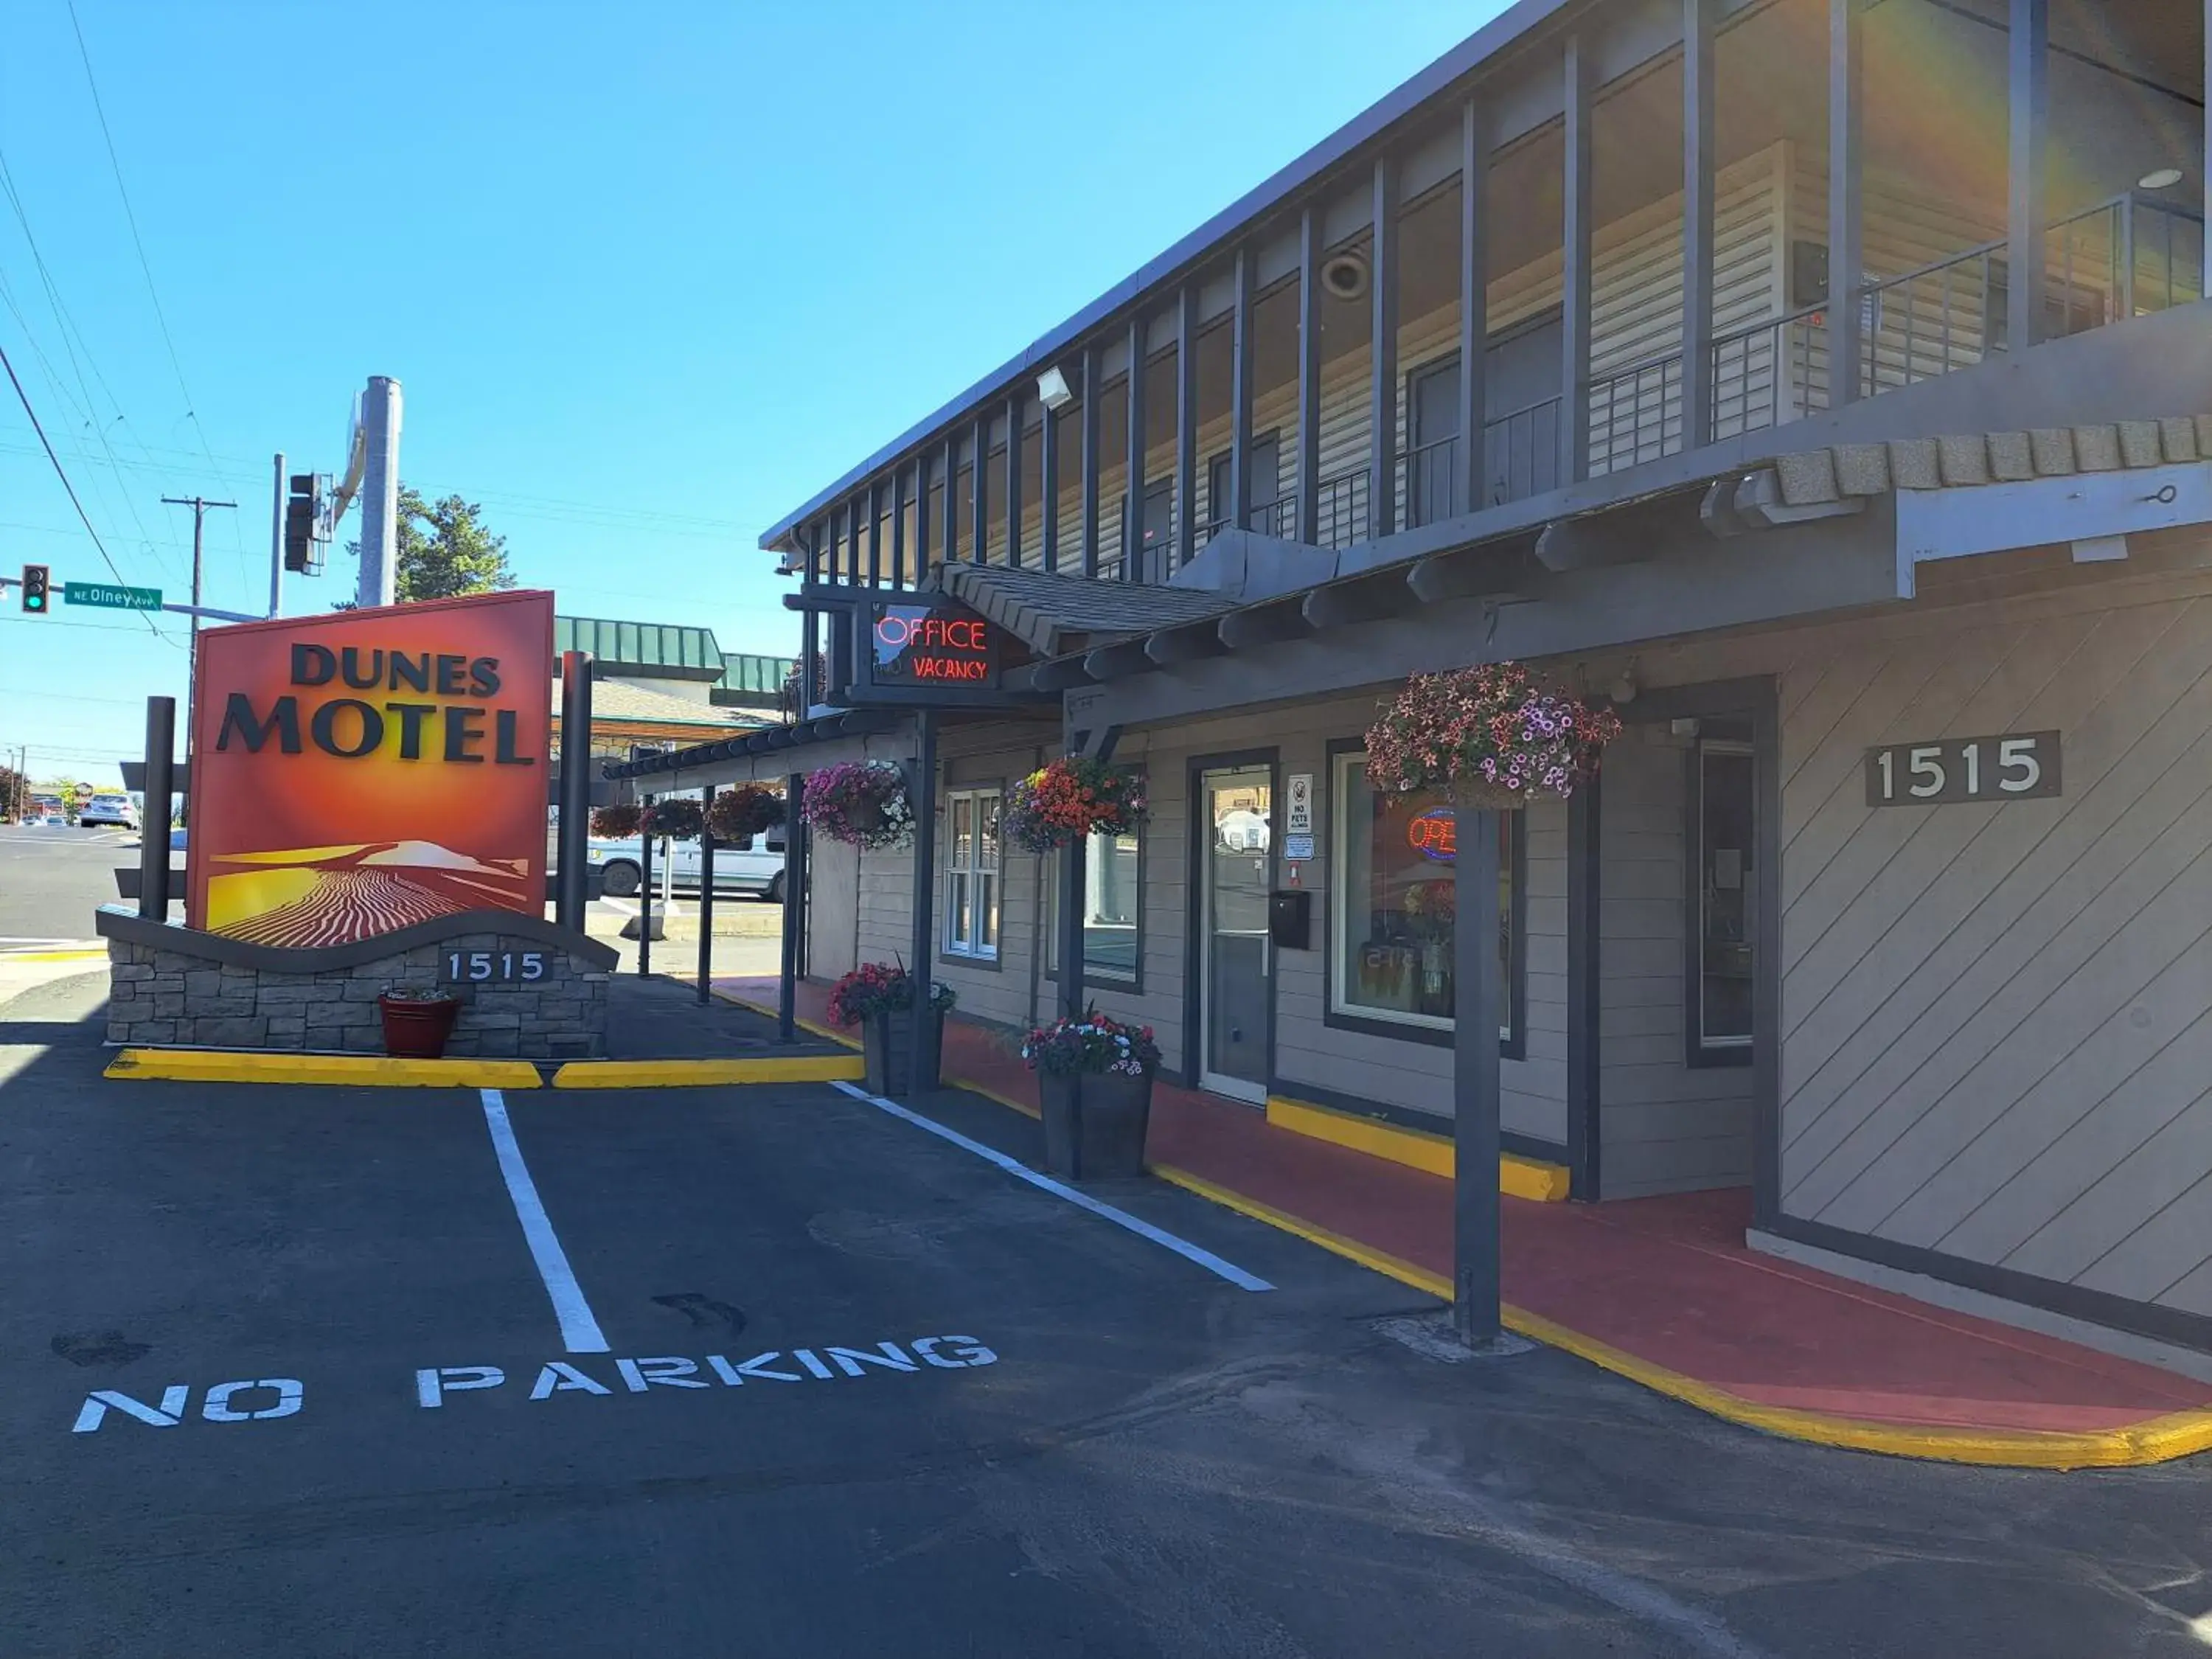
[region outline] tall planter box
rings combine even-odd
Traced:
[[[922,1074],[919,1079],[909,1079],[914,1067],[914,1016],[911,1008],[875,1014],[862,1021],[863,1051],[866,1066],[866,1085],[870,1092],[879,1096],[896,1096],[933,1090],[939,1086],[945,1012],[940,1008],[930,1013],[930,1053],[922,1059]]]
[[[1055,1175],[1078,1180],[1127,1178],[1142,1174],[1152,1080],[1150,1071],[1136,1075],[1109,1073],[1054,1073],[1040,1071],[1038,1076],[1048,1170]]]

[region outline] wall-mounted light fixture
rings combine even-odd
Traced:
[[[1048,410],[1056,412],[1073,400],[1074,394],[1063,371],[1058,366],[1046,369],[1037,379],[1037,394],[1040,401]]]

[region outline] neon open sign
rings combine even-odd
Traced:
[[[920,605],[878,605],[872,622],[874,679],[880,684],[936,684],[986,686],[995,683],[996,653],[991,625],[981,618]]]
[[[1426,859],[1441,863],[1453,862],[1455,858],[1455,816],[1452,807],[1438,807],[1426,810],[1414,816],[1407,823],[1407,838],[1409,846]]]

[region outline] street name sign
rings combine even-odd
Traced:
[[[63,597],[67,605],[101,608],[158,611],[163,605],[161,589],[109,584],[70,582],[64,584]]]

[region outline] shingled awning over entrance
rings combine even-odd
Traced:
[[[1220,616],[1234,607],[1234,598],[1213,591],[1094,580],[1002,566],[957,564],[942,565],[935,574],[941,590],[1014,635],[1042,656],[1053,656],[1098,643]]]

